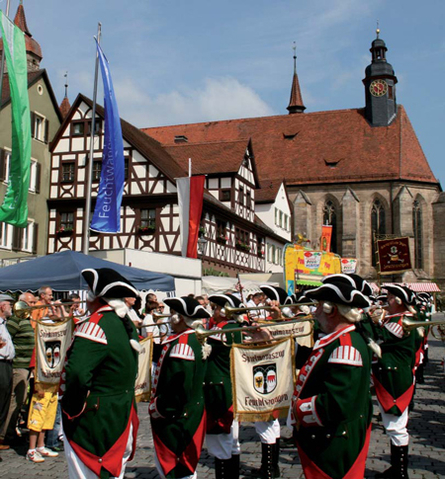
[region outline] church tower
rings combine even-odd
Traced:
[[[25,35],[25,44],[27,59],[28,72],[37,71],[40,69],[40,63],[43,57],[40,45],[32,36],[28,28],[24,9],[23,4],[21,0],[16,13],[14,20],[15,25],[23,31]],[[0,39],[0,55],[3,49],[3,39]],[[6,70],[6,64],[5,66],[5,72]]]
[[[289,112],[289,114],[299,113],[303,113],[306,108],[303,103],[298,77],[296,69],[296,48],[294,43],[293,51],[294,49],[294,57],[293,55],[294,63],[294,72],[292,84],[290,101],[287,109]]]
[[[365,77],[363,81],[365,88],[365,96],[366,100],[365,113],[366,118],[372,126],[386,126],[390,125],[397,115],[396,88],[397,78],[391,65],[386,59],[387,48],[384,41],[378,37],[381,30],[377,29],[377,38],[372,42],[372,46],[370,50],[372,54],[372,62],[367,67],[365,71]]]

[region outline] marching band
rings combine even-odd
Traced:
[[[131,307],[140,292],[113,269],[89,269],[81,272],[90,287],[87,299],[89,315],[79,319],[79,297],[73,297],[71,316],[76,318],[72,342],[67,351],[60,384],[65,449],[70,478],[124,478],[126,464],[135,453],[138,422],[134,387],[141,347],[139,340],[153,338],[151,393],[148,408],[154,441],[156,467],[161,478],[194,478],[204,441],[210,455],[214,457],[216,479],[246,477],[267,479],[280,477],[280,418],[285,410],[306,478],[363,478],[371,432],[372,406],[371,391],[375,392],[384,427],[390,440],[391,466],[377,478],[408,478],[409,436],[406,428],[415,389],[416,375],[427,355],[428,322],[431,318],[431,297],[426,293],[417,294],[402,285],[385,286],[385,296],[375,296],[369,284],[357,275],[336,274],[326,277],[320,286],[292,296],[277,286],[263,285],[249,307],[237,292],[231,292],[209,295],[211,315],[207,305],[191,296],[166,298],[164,302],[170,309],[170,315],[156,311],[157,297],[150,297],[149,320],[140,319]],[[253,409],[252,418],[261,442],[261,468],[247,470],[240,463],[239,421],[245,416],[240,412],[238,385],[235,379],[235,348],[251,348],[269,359],[260,365],[253,363],[245,379],[262,398],[269,398],[285,376],[266,349],[285,340],[291,341],[293,353],[289,353],[290,383],[295,386],[276,400],[252,400],[248,405],[269,404],[267,411]],[[67,318],[59,304],[55,305],[43,290],[40,303],[31,307],[17,303],[15,315],[32,315],[37,323],[46,316]],[[295,334],[289,325],[307,328],[303,334]],[[284,336],[272,334],[277,326],[284,327]],[[288,401],[284,406],[279,402],[286,397]]]

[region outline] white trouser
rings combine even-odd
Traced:
[[[98,476],[85,465],[77,455],[69,443],[69,442],[64,434],[64,450],[67,461],[69,478],[72,479],[98,479]],[[124,479],[126,465],[132,453],[133,441],[133,424],[130,427],[130,432],[122,462],[122,467],[121,472],[117,479]]]
[[[206,434],[206,444],[209,454],[221,460],[228,460],[234,455],[240,455],[239,430],[239,425],[238,421],[233,421],[231,428],[231,432],[226,434]]]
[[[397,447],[406,446],[409,444],[409,434],[407,430],[408,416],[408,406],[405,410],[401,416],[392,415],[385,412],[379,402],[378,404],[381,412],[383,425],[384,425],[386,432],[390,439],[393,445]]]
[[[155,449],[154,455],[155,465],[157,469],[159,475],[161,479],[166,479],[161,466],[160,464]],[[179,479],[197,479],[197,473],[195,470],[194,474],[185,476]]]
[[[255,422],[255,429],[257,433],[260,437],[261,443],[268,444],[275,444],[276,440],[280,438],[280,424],[277,418],[276,420],[270,421]]]

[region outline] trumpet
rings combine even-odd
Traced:
[[[13,312],[16,317],[20,319],[26,319],[30,317],[33,310],[37,309],[41,309],[45,308],[70,306],[74,304],[78,304],[85,303],[85,301],[77,302],[71,302],[54,304],[54,303],[44,305],[28,306],[27,302],[21,301],[17,301],[13,307]]]
[[[243,314],[249,311],[258,310],[263,310],[270,311],[276,308],[282,309],[294,307],[298,307],[306,305],[310,305],[314,306],[314,302],[309,302],[305,303],[296,303],[281,305],[275,307],[269,306],[246,307],[242,307],[236,308],[232,307],[227,303],[224,308],[227,318],[230,319],[235,315]]]
[[[169,318],[173,315],[169,314],[158,314],[160,313],[153,312],[152,314],[153,320],[157,321],[157,320],[165,318]]]
[[[269,325],[263,324],[238,328],[231,328],[215,330],[206,330],[201,324],[195,329],[195,333],[198,340],[203,345],[209,336],[216,335],[225,335],[231,333],[253,331],[262,328],[269,328],[277,326],[282,326],[282,323],[271,322]],[[287,321],[288,324],[298,323],[310,321],[314,321],[312,315],[308,315],[308,316],[297,319]],[[302,335],[293,335],[293,337],[302,337],[312,333],[307,333]],[[244,309],[242,308],[232,308],[235,309]]]
[[[445,325],[445,320],[425,321],[420,321],[404,317],[402,320],[402,326],[405,331],[410,331],[417,328],[431,328],[431,333],[434,338],[440,340],[445,341],[445,330],[442,325]],[[437,333],[435,331],[437,327]]]

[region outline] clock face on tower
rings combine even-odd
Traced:
[[[386,94],[388,89],[388,84],[383,80],[376,80],[372,81],[369,88],[372,95],[378,97],[382,96]]]

